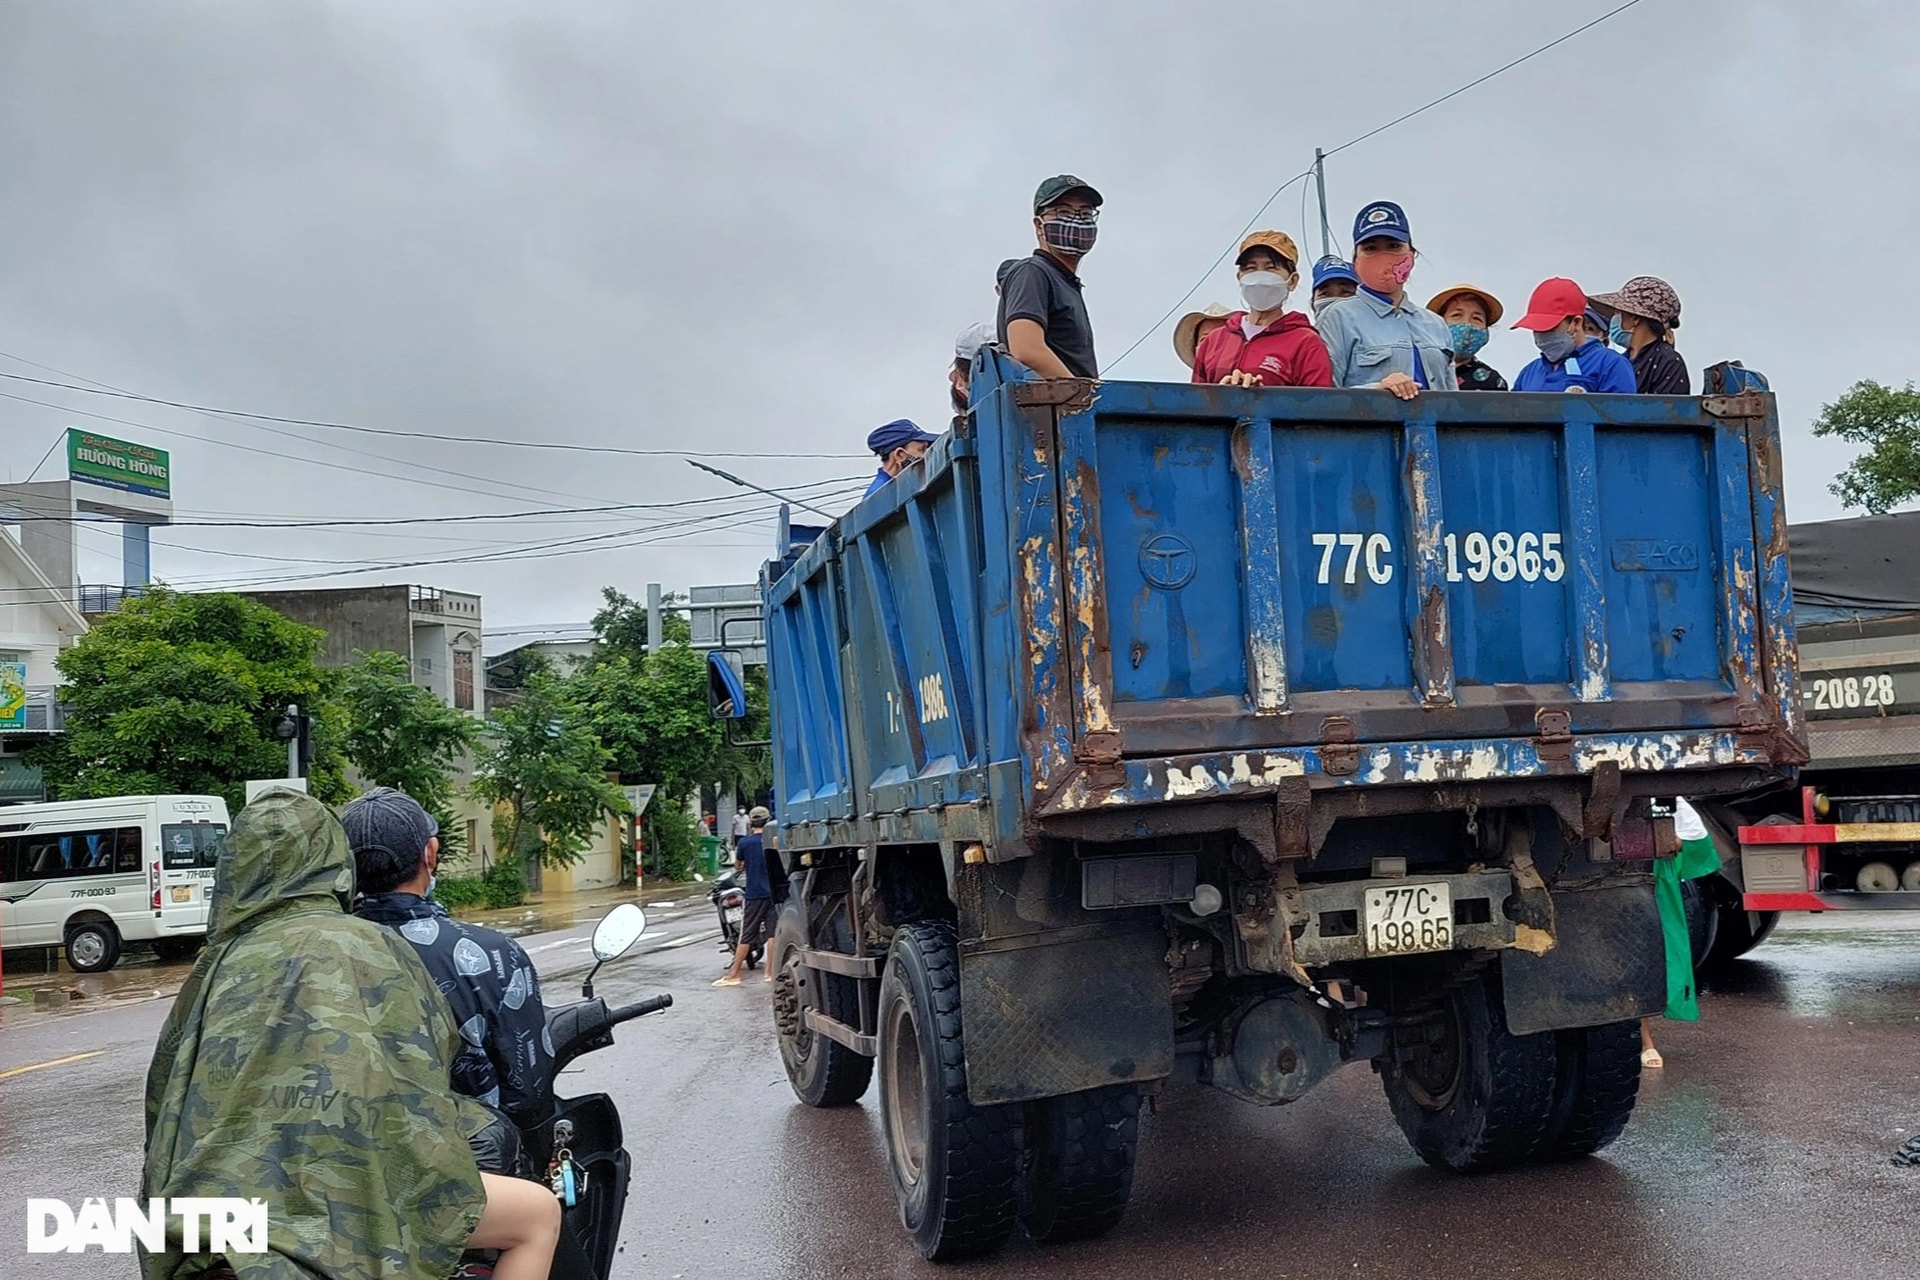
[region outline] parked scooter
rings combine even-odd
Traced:
[[[521,1131],[527,1156],[563,1205],[563,1231],[570,1232],[587,1260],[593,1280],[607,1280],[617,1248],[631,1170],[616,1104],[604,1093],[566,1099],[550,1092],[550,1104],[543,1122]],[[582,984],[583,1001],[548,1010],[547,1031],[553,1045],[555,1084],[562,1069],[584,1054],[612,1046],[615,1025],[671,1007],[672,995],[659,995],[616,1009],[593,995],[592,980],[601,965],[627,952],[646,930],[645,912],[631,902],[614,908],[596,927],[591,944],[596,963]],[[555,1275],[559,1275],[569,1247],[565,1241],[556,1256]]]
[[[739,946],[744,917],[745,903],[744,891],[739,882],[742,872],[735,868],[727,871],[715,880],[709,891],[709,896],[718,911],[721,927],[721,945],[730,958]],[[763,945],[756,944],[748,953],[747,968],[756,968],[762,959]]]

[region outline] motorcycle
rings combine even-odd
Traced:
[[[709,896],[719,916],[721,928],[721,946],[730,957],[738,948],[744,921],[745,903],[744,889],[740,886],[741,872],[736,868],[727,871],[715,880],[709,890]],[[764,946],[757,944],[750,950],[747,960],[747,968],[756,968],[761,960]]]
[[[582,1255],[592,1280],[607,1280],[617,1248],[631,1171],[617,1106],[605,1093],[565,1099],[549,1090],[550,1104],[542,1121],[520,1131],[526,1155],[563,1206],[562,1229],[569,1237],[556,1253],[554,1275],[577,1274]],[[583,1055],[612,1046],[614,1026],[671,1007],[672,995],[660,994],[617,1009],[593,995],[593,978],[602,965],[628,951],[646,930],[645,911],[630,902],[615,908],[596,927],[591,945],[596,962],[582,984],[582,1001],[548,1010],[547,1031],[553,1047],[555,1084],[561,1070]],[[562,1269],[570,1254],[576,1260],[573,1273]],[[568,1246],[578,1243],[577,1255]]]

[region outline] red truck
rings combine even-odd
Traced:
[[[1920,910],[1920,570],[1920,512],[1790,525],[1790,570],[1811,758],[1795,786],[1715,808],[1707,815],[1726,862],[1720,879],[1699,882],[1707,912],[1696,922],[1695,951],[1708,966],[1741,955],[1765,938],[1783,912]]]

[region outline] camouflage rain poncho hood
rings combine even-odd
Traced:
[[[270,1252],[228,1259],[243,1280],[373,1280],[443,1280],[452,1271],[486,1201],[465,1135],[488,1118],[451,1092],[447,1070],[458,1039],[449,1013],[410,946],[395,933],[346,914],[354,886],[353,857],[342,827],[324,806],[306,795],[276,790],[240,813],[217,869],[209,942],[173,1007],[150,1068],[146,1096],[147,1146],[142,1196],[260,1197],[268,1203]],[[141,1259],[147,1280],[186,1280],[208,1271],[208,1257],[171,1252]]]

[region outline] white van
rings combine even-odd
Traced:
[[[225,801],[214,796],[131,796],[105,799],[0,807],[0,948],[63,947],[69,965],[78,972],[101,972],[113,967],[127,944],[150,946],[164,959],[187,956],[205,940],[216,862],[229,826]]]

